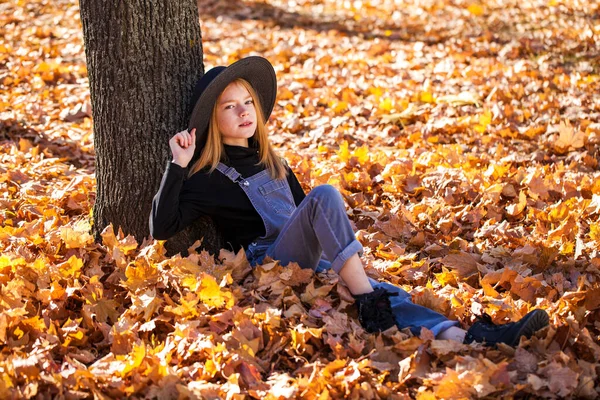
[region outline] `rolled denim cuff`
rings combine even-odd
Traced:
[[[363,253],[363,246],[355,238],[347,247],[340,251],[331,264],[331,268],[338,274],[348,259],[352,256],[357,253],[360,255]]]

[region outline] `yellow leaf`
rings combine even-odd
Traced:
[[[484,10],[482,6],[479,4],[476,3],[469,5],[467,9],[470,13],[476,16],[480,16],[484,14]]]
[[[393,106],[392,100],[388,97],[382,99],[379,104],[379,109],[385,112],[389,112],[392,110]]]
[[[71,277],[75,278],[79,276],[81,272],[83,265],[83,260],[79,259],[77,256],[73,255],[65,262],[59,265],[59,270],[62,276],[66,278]]]
[[[4,271],[5,269],[8,273],[8,270],[12,269],[14,272],[16,269],[16,267],[26,265],[26,261],[21,257],[18,257],[12,258],[5,255],[1,255],[3,256],[0,256],[0,272],[6,273]]]
[[[589,234],[591,239],[595,241],[598,244],[600,244],[600,223],[596,222],[592,222],[590,225],[590,230]]]
[[[214,377],[219,371],[218,365],[211,359],[209,359],[205,362],[204,367],[204,371],[210,375],[212,377]]]
[[[158,271],[155,265],[146,261],[145,259],[138,259],[130,263],[126,266],[125,275],[128,281],[121,282],[123,286],[132,291],[136,291],[141,288],[145,287],[154,283],[158,278]]]
[[[383,95],[384,91],[382,88],[378,87],[371,86],[370,88],[369,86],[368,92],[373,95],[377,98],[379,98]]]
[[[487,129],[488,125],[492,122],[492,115],[490,111],[486,110],[483,114],[479,116],[479,123],[475,126],[474,130],[480,133],[484,133]]]
[[[24,333],[19,327],[16,327],[16,328],[13,332],[17,339],[21,339],[23,337]]]
[[[457,286],[456,278],[455,277],[453,273],[445,267],[442,267],[442,272],[440,273],[434,273],[435,278],[436,278],[441,285],[444,286],[448,285]]]
[[[360,146],[362,147],[356,149],[353,153],[353,157],[357,157],[356,158],[360,164],[363,164],[369,161],[369,150],[367,146]]]
[[[197,288],[198,282],[195,276],[187,276],[182,279],[181,284],[182,286],[187,288],[192,291],[195,291]]]
[[[343,141],[340,146],[340,148],[338,152],[337,151],[337,155],[342,162],[346,163],[348,162],[350,157],[350,153],[348,147],[349,146],[347,141]]]
[[[218,308],[222,307],[229,308],[235,303],[231,293],[222,289],[216,281],[211,275],[205,274],[202,278],[198,294],[201,301],[208,306]]]
[[[125,366],[121,372],[121,376],[126,376],[130,372],[139,367],[142,363],[146,356],[146,351],[145,342],[141,341],[140,345],[134,343],[131,353],[127,356],[129,356],[127,362]]]
[[[341,113],[341,112],[346,110],[348,106],[348,103],[344,101],[339,101],[341,102],[335,102],[331,104],[330,105],[331,109],[336,113]]]
[[[432,93],[425,91],[427,92],[421,92],[419,98],[420,96],[420,101],[426,103],[431,103],[435,102],[434,98]]]

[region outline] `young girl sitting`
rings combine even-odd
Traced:
[[[260,264],[267,255],[285,265],[293,260],[303,268],[332,268],[339,275],[356,299],[360,324],[369,332],[384,331],[395,324],[400,328],[409,328],[418,335],[422,326],[428,328],[440,339],[452,339],[467,343],[475,341],[493,345],[500,342],[515,346],[522,335],[529,337],[536,331],[548,325],[548,315],[542,310],[534,310],[517,322],[496,326],[486,314],[467,331],[458,327],[458,323],[434,311],[412,303],[408,293],[390,283],[379,283],[367,277],[359,256],[363,247],[356,239],[347,216],[343,200],[339,192],[330,185],[317,186],[306,196],[294,174],[283,160],[277,156],[269,142],[265,123],[272,111],[276,96],[276,77],[272,65],[263,57],[247,57],[227,67],[216,67],[208,71],[198,82],[194,91],[193,108],[188,130],[177,133],[169,141],[173,159],[166,169],[158,192],[154,198],[150,224],[151,233],[155,239],[167,239],[202,215],[210,215],[228,244],[235,250],[244,247],[251,266]]]

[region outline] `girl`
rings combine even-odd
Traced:
[[[169,142],[173,157],[164,174],[159,191],[154,198],[150,223],[151,234],[157,239],[168,239],[203,214],[211,216],[226,241],[236,250],[243,247],[252,266],[260,264],[266,255],[285,264],[294,261],[304,268],[332,268],[342,279],[356,299],[360,324],[369,332],[384,331],[395,324],[400,328],[408,327],[417,335],[423,326],[430,330],[440,339],[451,339],[467,343],[477,341],[492,345],[501,342],[516,346],[522,334],[528,337],[548,324],[548,315],[542,310],[534,310],[519,321],[496,326],[486,314],[467,331],[459,328],[457,323],[434,311],[412,303],[408,293],[388,283],[380,283],[368,278],[359,257],[363,248],[356,239],[348,219],[342,197],[334,187],[327,185],[317,186],[306,196],[294,174],[283,160],[277,156],[269,142],[265,124],[274,106],[276,95],[276,76],[271,64],[262,57],[247,57],[227,67],[220,66],[209,70],[197,83],[193,98],[194,105],[188,129],[173,136]]]

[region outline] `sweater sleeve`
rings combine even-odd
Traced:
[[[149,222],[150,232],[154,239],[165,240],[182,230],[196,219],[203,214],[191,201],[183,201],[181,195],[183,188],[187,170],[174,163],[169,162],[162,178],[159,190],[153,198],[152,209]]]
[[[306,195],[293,171],[288,167],[288,174],[287,178],[296,206],[299,206],[302,201],[306,196]]]

